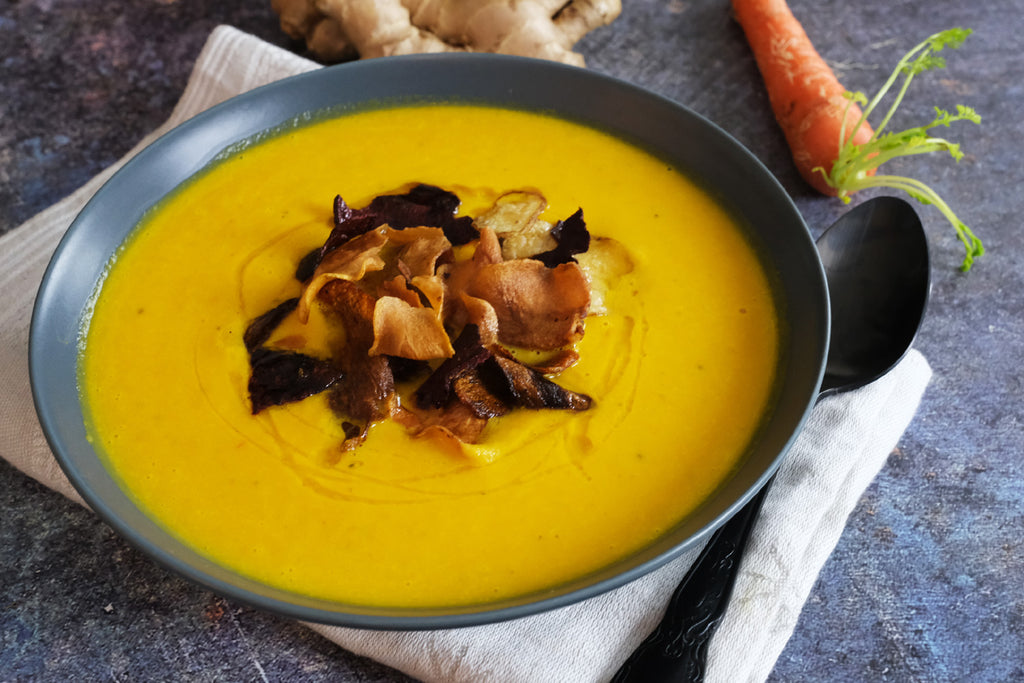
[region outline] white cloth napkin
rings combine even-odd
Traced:
[[[833,549],[855,504],[884,463],[912,418],[932,373],[922,355],[913,350],[889,375],[865,388],[821,401],[785,461],[766,500],[728,610],[710,647],[708,681],[734,683],[764,681],[789,637],[821,567]],[[673,589],[700,550],[695,551],[624,587],[563,609],[495,625],[428,632],[381,632],[316,625],[309,626],[350,651],[370,657],[425,681],[514,682],[606,681],[659,620]],[[27,367],[28,331],[33,300],[43,272],[57,242],[86,201],[124,160],[61,202],[0,238],[0,292],[4,293],[0,327],[0,455],[22,471],[72,499],[83,502],[58,467],[42,435],[32,404]],[[231,96],[283,77],[314,69],[317,65],[229,27],[218,27],[205,45],[181,100],[167,123],[142,141],[125,159],[174,125]]]

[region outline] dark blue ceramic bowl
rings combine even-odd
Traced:
[[[159,139],[112,177],[78,216],[57,249],[43,279],[33,315],[30,344],[30,372],[37,413],[51,447],[70,480],[90,506],[126,539],[165,566],[223,596],[264,609],[308,621],[380,629],[447,628],[505,620],[555,608],[602,593],[639,577],[699,543],[743,505],[766,482],[793,441],[814,402],[823,371],[829,335],[828,295],[822,268],[810,234],[791,200],[770,173],[748,152],[722,130],[679,104],[615,79],[580,69],[537,60],[489,55],[451,54],[387,58],[341,65],[290,78],[237,97],[197,116]],[[382,609],[315,599],[257,583],[215,564],[179,542],[144,514],[117,484],[86,437],[78,386],[78,337],[90,310],[90,299],[111,256],[149,208],[191,176],[236,146],[280,127],[361,108],[426,101],[469,102],[545,112],[586,123],[650,150],[687,174],[725,205],[746,229],[774,278],[785,335],[776,401],[739,471],[698,511],[639,553],[599,572],[538,595],[450,610]]]

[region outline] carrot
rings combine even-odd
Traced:
[[[862,116],[861,110],[843,95],[846,91],[814,46],[784,0],[732,0],[733,14],[743,29],[765,84],[773,112],[785,136],[798,171],[809,184],[824,195],[835,196],[836,192],[815,169],[819,167],[830,168],[839,154],[841,134],[855,144],[863,144],[870,139],[873,131],[865,121],[854,131]]]
[[[762,75],[775,116],[786,137],[794,161],[802,177],[819,192],[849,202],[851,193],[864,189],[886,187],[902,190],[923,204],[934,205],[953,226],[966,252],[960,270],[970,270],[974,259],[985,253],[982,243],[932,188],[916,179],[903,176],[875,174],[879,166],[895,158],[944,151],[958,161],[963,155],[957,144],[931,134],[931,130],[960,120],[980,124],[980,116],[971,108],[958,104],[954,114],[935,107],[935,116],[929,123],[896,132],[885,131],[915,75],[945,66],[944,60],[934,54],[946,48],[958,48],[972,31],[958,27],[933,34],[906,53],[876,95],[870,101],[863,93],[846,91],[816,50],[784,0],[732,0],[734,14],[744,31]],[[897,81],[904,79],[881,122],[873,131],[867,120]]]

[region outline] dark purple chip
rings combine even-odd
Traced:
[[[480,235],[473,225],[472,217],[458,217],[454,215],[462,201],[455,194],[432,185],[420,184],[403,194],[381,195],[376,197],[363,209],[351,209],[339,195],[334,200],[334,228],[321,250],[320,258],[352,238],[386,224],[395,229],[423,226],[441,228],[452,245],[468,244]]]
[[[317,267],[322,259],[323,247],[317,247],[309,252],[299,261],[294,274],[295,279],[301,282],[305,282],[313,276]]]
[[[478,326],[470,324],[465,327],[453,344],[454,354],[443,361],[415,392],[416,404],[422,408],[440,408],[445,406],[453,396],[453,382],[457,377],[475,368],[490,357],[491,353],[481,345]]]
[[[510,358],[494,356],[494,364],[506,383],[501,393],[510,394],[509,407],[523,407],[529,409],[560,409],[578,411],[583,411],[591,408],[592,400],[589,396],[568,390],[548,379],[541,373]],[[493,388],[495,380],[493,373],[494,368],[488,362],[489,380]]]
[[[589,249],[590,241],[590,235],[583,217],[582,209],[578,209],[575,213],[563,221],[558,221],[549,234],[557,241],[557,246],[551,250],[536,255],[531,258],[541,261],[545,266],[552,268],[558,265],[571,262],[577,262],[573,255],[583,253]]]
[[[468,243],[478,237],[478,232],[475,228],[471,216],[456,217],[455,214],[462,201],[453,193],[433,185],[419,184],[405,194],[377,196],[366,208],[353,211],[354,218],[372,217],[373,227],[385,224],[397,229],[424,226],[441,228],[451,243],[456,246]]]
[[[334,226],[329,236],[320,250],[320,260],[325,255],[355,237],[365,233],[387,222],[375,213],[367,210],[352,210],[340,195],[336,195],[333,204],[333,220]]]
[[[343,421],[342,424],[343,433],[345,434],[346,439],[354,439],[362,435],[364,431],[362,427],[349,421]]]
[[[423,360],[410,359],[397,356],[389,356],[387,357],[395,383],[399,383],[412,381],[420,376],[427,375],[430,371],[430,366],[428,362]]]
[[[493,392],[488,384],[482,371],[494,359],[492,358],[478,366],[475,370],[463,373],[452,382],[452,389],[459,402],[468,408],[475,417],[485,420],[507,414],[510,410],[508,402]]]
[[[246,348],[250,353],[267,341],[277,327],[297,306],[300,298],[296,297],[285,301],[251,321],[243,336],[243,341]]]
[[[342,377],[342,371],[330,362],[294,352],[273,350],[260,347],[250,351],[251,376],[248,385],[252,414],[256,414],[266,408],[298,401],[326,390]]]

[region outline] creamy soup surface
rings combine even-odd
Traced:
[[[592,572],[646,545],[690,513],[727,478],[744,453],[771,398],[779,345],[778,323],[768,280],[752,249],[724,210],[665,162],[601,132],[547,116],[482,107],[436,105],[355,113],[296,129],[242,151],[217,164],[151,213],[110,267],[83,338],[80,384],[90,414],[88,430],[122,485],[148,514],[198,552],[264,583],[306,595],[368,606],[433,607],[473,605],[545,590]],[[582,208],[590,232],[625,244],[635,266],[606,295],[607,314],[588,317],[578,364],[557,377],[559,385],[594,397],[594,407],[584,412],[519,410],[489,423],[480,446],[492,455],[479,460],[410,436],[397,423],[379,422],[359,449],[341,453],[342,427],[323,394],[251,415],[247,386],[249,367],[241,336],[250,320],[301,290],[293,275],[298,259],[323,242],[330,230],[332,199],[339,193],[354,208],[420,181],[458,193],[463,214],[477,215],[508,189],[538,189],[550,203],[544,217],[553,223]]]

